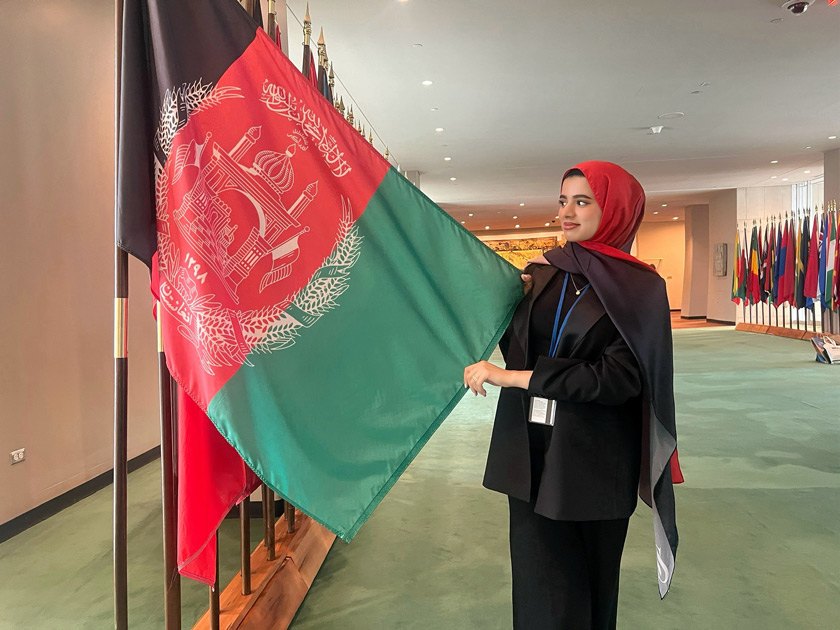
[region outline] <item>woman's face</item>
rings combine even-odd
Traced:
[[[559,210],[558,215],[561,221],[561,226],[568,242],[579,242],[591,239],[595,234],[599,226],[602,215],[602,210],[596,201],[593,193],[585,177],[574,176],[565,179],[562,184],[559,200]]]

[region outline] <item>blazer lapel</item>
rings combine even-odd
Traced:
[[[580,300],[570,316],[558,349],[558,356],[570,357],[576,348],[591,328],[607,313],[591,286]]]

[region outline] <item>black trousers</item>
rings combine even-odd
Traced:
[[[616,628],[620,565],[629,519],[597,521],[555,521],[534,513],[533,504],[509,497],[510,515],[510,545],[513,587],[513,627],[517,630],[607,630]]]

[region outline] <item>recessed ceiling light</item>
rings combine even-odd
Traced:
[[[516,228],[520,228],[520,224],[516,224],[515,227]]]
[[[465,224],[465,221],[462,221],[459,223],[464,224]]]
[[[668,112],[658,116],[658,119],[666,120],[669,119],[676,119],[681,118],[685,116],[685,112]]]
[[[513,217],[514,220],[518,219],[518,217],[519,216],[515,215]]]
[[[435,132],[438,133],[442,133],[444,130],[444,128],[440,127],[436,128],[435,127]]]
[[[802,148],[804,149],[810,149],[813,147],[809,146],[805,146],[805,147]]]
[[[804,173],[807,174],[811,173],[811,171],[809,170],[805,170]]]
[[[455,177],[451,177],[449,178],[451,182],[452,180],[453,182],[456,181],[457,178]]]
[[[659,213],[659,211],[654,211],[653,213],[654,215],[658,215]]]
[[[677,220],[680,218],[677,216],[675,216],[671,219],[673,220]]]
[[[488,226],[487,224],[484,229],[487,230],[491,229],[490,228],[489,224]]]
[[[550,226],[550,222],[546,222],[544,225],[546,226],[544,227],[548,227]]]
[[[668,205],[667,203],[663,203],[662,205],[661,203],[661,207],[667,207]]]
[[[432,85],[434,83],[430,80],[425,80],[420,84],[427,87]]]
[[[443,158],[445,162],[446,161],[451,161],[452,159],[452,158],[448,156]]]
[[[777,160],[773,160],[769,162],[772,164],[778,164],[779,161]]]
[[[782,181],[788,181],[788,178],[782,178]]]
[[[474,213],[469,213],[468,215],[469,217],[473,217],[474,215]]]
[[[431,106],[430,111],[434,112],[439,110],[439,108],[437,107],[432,107]]]
[[[524,201],[523,203],[522,201],[519,205],[520,207],[524,207],[525,205]]]
[[[775,179],[778,177],[776,176],[771,176],[771,179]]]
[[[833,140],[837,139],[837,136],[835,135],[833,135],[828,137],[829,140]]]

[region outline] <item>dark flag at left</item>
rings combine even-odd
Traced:
[[[258,29],[236,2],[157,2],[153,0],[126,0],[123,25],[122,87],[120,109],[116,241],[118,246],[153,268],[153,289],[157,292],[156,253],[158,245],[155,203],[156,199],[155,172],[161,172],[171,159],[182,160],[184,169],[189,169],[185,152],[169,153],[175,136],[193,112],[209,109],[237,96],[228,90],[215,88],[217,81],[254,41]],[[216,429],[206,414],[179,390],[178,526],[177,559],[180,573],[210,584],[215,580],[215,529],[229,509],[259,482],[256,477]],[[166,47],[148,46],[165,37]]]

